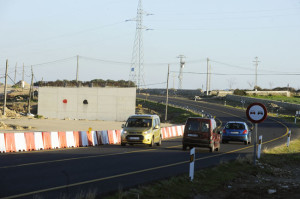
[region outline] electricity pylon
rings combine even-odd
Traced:
[[[258,57],[255,57],[255,61],[253,61],[255,64],[255,68],[256,66],[255,71],[255,87],[254,88],[256,92],[257,90],[257,86],[258,88],[257,81],[257,75],[258,63],[261,61],[258,61]]]
[[[184,55],[180,55],[176,58],[180,58],[180,70],[178,78],[179,80],[178,89],[182,89],[182,85],[183,75],[183,70],[185,63],[183,60],[184,57],[185,59],[185,56]]]
[[[137,10],[137,14],[136,18],[125,21],[136,21],[136,31],[135,38],[132,55],[131,65],[130,69],[129,80],[134,82],[138,89],[145,85],[144,76],[144,66],[143,61],[144,63],[143,57],[144,59],[143,44],[143,29],[150,30],[143,26],[143,15],[147,15],[145,16],[152,15],[143,11],[142,4],[142,0],[139,0]]]

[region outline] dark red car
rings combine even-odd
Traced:
[[[192,117],[187,119],[185,126],[183,138],[182,142],[183,148],[183,150],[186,150],[188,146],[189,148],[196,147],[200,147],[209,148],[211,152],[220,150],[221,134],[221,133],[217,131],[217,127],[215,119],[209,118]]]

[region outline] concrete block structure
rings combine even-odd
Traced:
[[[136,88],[96,88],[84,87],[76,88],[54,87],[40,87],[38,97],[38,115],[41,115],[45,117],[62,119],[66,118],[75,119],[99,120],[112,121],[125,121],[129,115],[135,114],[136,94]]]

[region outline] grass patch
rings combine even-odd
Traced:
[[[285,144],[271,149],[265,149],[263,152],[263,162],[271,165],[281,167],[287,165],[295,164],[299,164],[300,162],[300,139],[296,139],[291,141],[289,146],[288,148]]]
[[[34,118],[39,119],[44,119],[44,116],[40,115],[35,115]]]
[[[186,110],[179,108],[174,107],[172,106],[168,106],[168,121],[169,123],[178,124],[185,124],[187,118],[190,117],[201,117],[202,115]],[[164,119],[165,117],[165,104],[154,102],[149,101],[140,99],[137,99],[136,102],[137,105],[141,103],[142,107],[147,108],[154,111],[159,115],[161,119]]]
[[[298,97],[294,97],[278,96],[250,96],[248,97],[263,99],[278,101],[292,103],[296,104],[300,104],[300,98]]]
[[[120,198],[125,199],[138,198],[137,195],[141,198],[152,198],[161,199],[170,198],[174,199],[191,198],[195,196],[200,193],[208,193],[222,187],[229,182],[238,177],[245,176],[248,172],[253,173],[258,173],[258,170],[249,162],[244,158],[242,162],[241,160],[221,164],[213,168],[206,169],[195,172],[194,180],[195,181],[191,182],[187,175],[183,175],[164,180],[148,185],[142,186],[109,196],[104,199],[118,199]],[[246,173],[242,171],[248,171]]]
[[[287,122],[292,123],[296,122],[295,121],[295,116],[288,115],[284,115],[280,114],[277,116]],[[297,116],[296,124],[299,128],[300,126],[300,118],[298,117]]]

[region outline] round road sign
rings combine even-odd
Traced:
[[[252,122],[255,123],[259,123],[265,120],[267,116],[267,110],[265,106],[263,104],[259,103],[253,103],[249,105],[246,111],[247,118]]]

